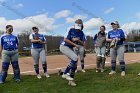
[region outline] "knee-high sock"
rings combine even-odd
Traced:
[[[81,60],[81,68],[84,69],[84,60]]]
[[[78,65],[74,65],[76,66],[72,67],[70,77],[74,78],[76,67]]]
[[[71,70],[70,77],[74,78],[75,72],[77,65],[77,61],[73,61],[72,63],[73,63]]]
[[[47,64],[42,64],[42,66],[45,74],[47,71]]]
[[[125,62],[124,61],[120,61],[120,63],[121,71],[125,71]]]
[[[36,74],[39,74],[39,65],[37,64],[35,64],[34,67]]]
[[[4,82],[5,82],[6,76],[7,78],[7,73],[9,66],[10,63],[8,62],[3,62],[2,65],[1,77],[1,81]]]
[[[64,72],[64,74],[66,74],[72,69],[73,65],[74,64],[75,64],[73,60],[71,60],[70,63],[66,68]]]
[[[16,79],[20,79],[20,70],[19,66],[18,61],[14,61],[16,62],[11,62],[13,68],[14,74],[14,78]]]
[[[116,61],[112,60],[111,62],[112,66],[112,71],[115,71],[116,67]]]

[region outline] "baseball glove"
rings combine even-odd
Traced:
[[[34,40],[39,40],[39,36],[37,35],[35,35],[34,38]]]
[[[112,48],[116,47],[118,40],[117,39],[113,39],[110,45],[110,48]]]

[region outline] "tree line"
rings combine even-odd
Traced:
[[[58,53],[59,52],[59,48],[60,44],[63,39],[63,37],[61,36],[49,36],[45,35],[46,41],[47,39],[46,49],[47,53],[56,53],[54,52]],[[19,43],[19,52],[24,52],[22,53],[27,52],[29,51],[30,53],[31,43],[29,39],[29,35],[31,34],[31,31],[22,31],[25,32],[18,35]],[[129,33],[127,35],[127,42],[131,42],[140,41],[140,29],[138,30],[133,30],[129,31]],[[87,51],[92,52],[94,51],[93,41],[93,37],[89,36],[86,37],[87,39],[86,45]],[[5,31],[0,31],[0,35],[2,35],[4,32]]]

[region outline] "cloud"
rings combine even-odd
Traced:
[[[87,18],[86,16],[82,15],[75,15],[73,18],[71,17],[66,18],[66,23],[72,23],[77,19],[82,19],[83,20]]]
[[[0,3],[5,2],[7,1],[5,0],[0,0]]]
[[[92,36],[92,32],[89,31],[84,33],[86,34],[84,35],[88,36]]]
[[[5,26],[8,24],[9,24],[13,25],[14,29],[14,33],[19,34],[17,33],[22,33],[22,31],[30,31],[33,26],[35,26],[39,27],[41,33],[46,33],[48,31],[52,31],[57,28],[63,25],[58,24],[60,25],[55,25],[55,20],[54,18],[50,18],[46,15],[48,14],[41,14],[39,15],[28,17],[21,19],[11,20],[7,20],[3,17],[0,17],[0,30],[5,30]],[[39,19],[44,19],[42,20]]]
[[[104,21],[100,18],[92,18],[88,20],[89,21],[84,22],[84,29],[88,30],[95,29],[96,29],[102,25],[104,25]]]
[[[111,7],[113,8],[110,8],[104,11],[105,14],[108,14],[112,12],[112,10],[113,12],[115,8]]]
[[[25,6],[21,3],[17,4],[13,6],[14,9],[18,9],[23,7]]]
[[[4,17],[0,17],[0,30],[4,30],[5,28],[5,24],[6,26],[7,21]]]
[[[132,23],[127,23],[123,24],[121,28],[127,33],[131,32],[129,31],[136,29],[134,30],[140,29],[140,22],[130,22]]]
[[[99,31],[99,28],[103,23],[106,27],[106,32],[110,31],[112,28],[110,24],[106,24],[100,19],[91,19],[86,22],[86,25],[83,26],[85,27],[84,30],[85,32],[86,30],[85,34],[89,36],[93,36],[94,35]],[[127,35],[130,31],[135,30],[139,30],[140,28],[140,22],[129,22],[131,23],[126,23],[121,26],[121,29],[123,29],[124,33]]]
[[[71,14],[71,11],[67,10],[63,10],[61,11],[56,13],[54,17],[56,18],[60,18],[67,17]]]
[[[99,18],[92,18],[90,19],[86,20],[88,21],[84,21],[84,31],[86,31],[85,34],[89,36],[91,36],[96,33],[98,32],[99,28],[101,25],[105,25],[107,30],[105,31],[108,31],[108,29],[111,29],[111,25],[107,23],[104,22],[103,19]],[[87,18],[86,16],[82,15],[75,15],[73,18],[71,17],[66,18],[66,23],[74,23],[75,20],[79,18],[83,20]]]

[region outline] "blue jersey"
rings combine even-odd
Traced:
[[[44,48],[44,44],[37,43],[33,43],[32,41],[31,46],[31,48]],[[45,41],[46,41],[45,37],[43,36],[45,35],[39,34],[38,35],[39,39],[44,42]],[[29,39],[32,40],[34,39],[35,34],[33,32],[31,35],[30,33]]]
[[[68,29],[64,37],[65,38],[66,38],[73,42],[72,39],[73,38],[77,38],[82,41],[84,41],[82,42],[86,41],[86,38],[84,33],[82,32],[84,31],[80,31],[78,32],[73,28],[69,28],[71,29]],[[63,40],[61,44],[69,47],[74,47],[74,46],[68,43]],[[75,44],[80,45],[80,43],[78,42],[74,42]]]
[[[1,41],[1,45],[3,50],[13,50],[18,49],[18,40],[17,36],[15,36],[11,34],[12,35],[5,34],[3,36],[2,34],[0,41]]]
[[[125,35],[122,29],[118,29],[117,31],[112,30],[108,32],[108,39],[120,38],[118,39],[120,39],[117,44],[118,45],[123,45],[123,43],[125,39]]]

